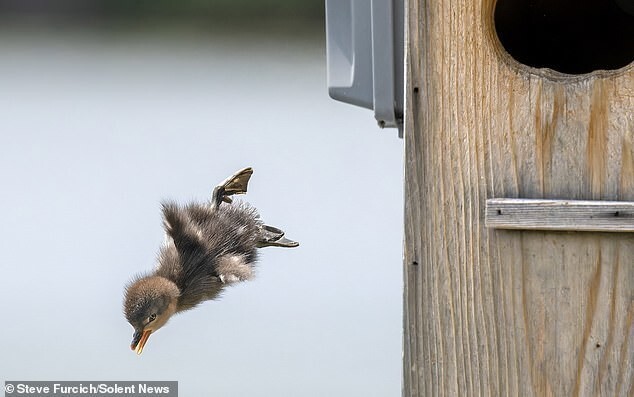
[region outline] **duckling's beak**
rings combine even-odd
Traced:
[[[131,349],[135,351],[139,356],[142,353],[144,346],[147,342],[152,331],[151,330],[137,331],[133,334],[133,339],[131,343]]]

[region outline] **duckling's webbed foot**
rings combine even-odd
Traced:
[[[277,228],[267,225],[263,225],[261,229],[260,237],[257,243],[258,248],[266,247],[268,246],[285,247],[290,248],[299,246],[299,243],[288,239],[284,237],[284,232]]]
[[[247,186],[250,178],[253,173],[253,169],[251,167],[247,167],[238,171],[215,187],[212,194],[211,203],[212,209],[217,208],[223,202],[230,203],[232,202],[231,195],[238,194],[243,194],[247,192]]]

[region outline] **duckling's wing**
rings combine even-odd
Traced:
[[[196,223],[192,221],[186,211],[173,202],[164,202],[162,205],[164,221],[164,227],[168,236],[171,237],[178,252],[185,260],[194,256],[204,255],[205,251],[205,242],[202,234]]]

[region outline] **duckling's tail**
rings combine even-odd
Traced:
[[[270,246],[291,248],[299,246],[298,242],[290,240],[284,237],[284,232],[277,228],[267,225],[263,225],[261,229],[260,238],[257,244],[258,248],[266,247]]]

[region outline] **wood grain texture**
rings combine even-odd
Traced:
[[[485,209],[485,226],[489,228],[527,230],[583,231],[612,232],[634,232],[634,202],[591,200],[562,200],[494,198],[486,200]]]
[[[579,200],[634,201],[634,69],[632,65],[615,72],[596,72],[590,75],[568,76],[551,71],[530,69],[513,61],[499,45],[493,27],[494,0],[410,0],[406,2],[405,221],[404,292],[404,396],[634,396],[634,235],[630,233],[574,233],[550,231],[517,231],[485,228],[485,200],[494,197]]]

